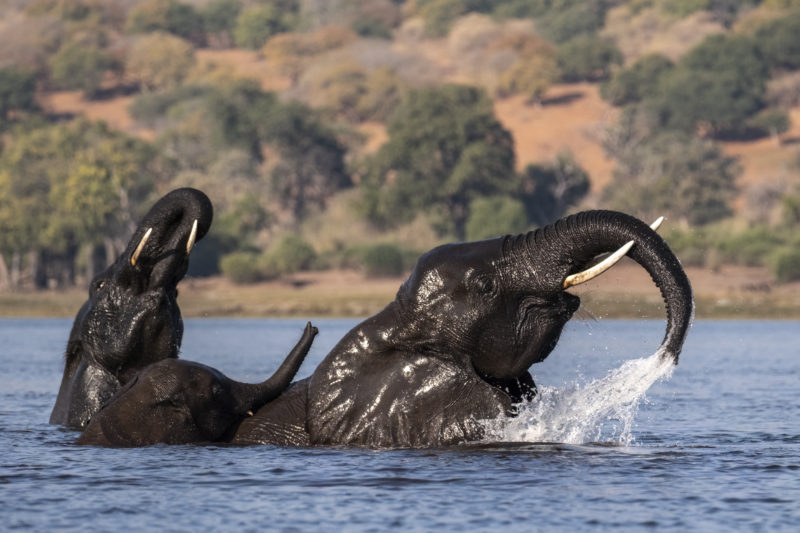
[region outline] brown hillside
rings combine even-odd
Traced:
[[[597,85],[586,83],[557,85],[549,89],[543,106],[528,104],[525,96],[516,96],[495,102],[495,112],[498,118],[514,135],[518,169],[532,163],[551,161],[559,151],[570,149],[578,161],[591,175],[593,189],[598,192],[610,181],[614,165],[613,161],[606,157],[600,144],[601,135],[605,128],[616,120],[617,110],[601,99]]]
[[[550,88],[543,104],[530,104],[523,95],[495,101],[495,111],[499,119],[514,137],[519,170],[531,163],[552,161],[559,151],[569,149],[591,176],[593,192],[598,193],[612,178],[614,162],[606,157],[600,144],[603,130],[616,119],[619,111],[601,99],[596,83],[558,84]],[[790,111],[792,128],[778,139],[765,139],[749,142],[728,142],[723,144],[725,151],[738,158],[743,170],[741,183],[745,188],[753,185],[777,183],[797,183],[800,179],[796,169],[800,144],[800,106]],[[149,140],[153,139],[153,131],[137,126],[126,111],[133,96],[123,96],[97,101],[86,101],[77,90],[41,94],[42,106],[51,113],[81,115],[97,120],[104,120],[113,127]],[[201,50],[197,52],[198,66],[194,75],[200,79],[228,76],[258,79],[264,89],[281,90],[287,88],[288,80],[275,74],[264,59],[256,52],[235,49],[231,50]],[[374,152],[386,139],[385,129],[381,124],[371,123],[358,128],[368,138],[363,152]],[[743,206],[745,202],[739,201],[737,207]]]

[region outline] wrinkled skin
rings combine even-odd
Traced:
[[[296,383],[283,395],[243,421],[234,435],[233,443],[269,443],[285,445],[346,444],[381,447],[450,445],[482,438],[482,421],[513,413],[513,404],[535,396],[535,386],[528,370],[531,365],[545,359],[555,347],[563,327],[579,306],[579,299],[562,288],[568,275],[584,270],[597,255],[614,251],[632,239],[635,243],[628,255],[648,270],[666,302],[668,328],[659,352],[676,363],[693,315],[692,290],[684,271],[664,241],[644,223],[625,214],[594,210],[575,215],[531,233],[476,242],[444,245],[423,255],[393,301],[384,310],[355,327],[332,350],[310,378]]]
[[[78,440],[78,444],[122,447],[145,446],[159,443],[174,444],[217,442],[224,438],[234,424],[279,396],[291,382],[309,350],[318,330],[309,323],[306,327],[303,336],[274,375],[260,385],[235,382],[214,369],[199,363],[177,359],[167,359],[154,363],[138,373],[96,414]]]
[[[75,428],[84,428],[100,407],[143,368],[157,361],[177,357],[183,334],[183,324],[177,301],[177,285],[187,271],[189,258],[188,247],[193,221],[197,221],[196,242],[203,238],[211,224],[213,212],[209,199],[201,191],[185,188],[168,193],[152,207],[132,237],[127,248],[112,265],[91,282],[88,299],[77,314],[67,343],[64,372],[58,396],[49,422]],[[150,227],[152,232],[132,265],[136,249]]]

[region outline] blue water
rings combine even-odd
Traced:
[[[74,433],[47,424],[61,376],[61,356],[70,326],[70,320],[0,320],[0,522],[3,530],[122,530],[126,529],[284,531],[375,531],[393,529],[417,531],[564,530],[614,529],[796,531],[800,523],[800,325],[796,322],[698,322],[691,331],[679,366],[668,380],[654,382],[641,403],[621,407],[634,421],[627,429],[608,419],[580,444],[491,442],[447,449],[373,451],[364,449],[194,446],[109,449],[74,447]],[[571,321],[556,352],[533,371],[538,384],[555,392],[577,389],[629,361],[652,354],[664,333],[662,321]],[[182,356],[215,366],[235,379],[257,381],[269,374],[300,335],[304,320],[227,320],[187,320]],[[300,376],[307,375],[355,320],[315,320],[321,331]],[[564,424],[579,424],[580,413],[574,414]]]

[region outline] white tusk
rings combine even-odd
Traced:
[[[187,255],[189,255],[195,243],[197,233],[198,221],[199,220],[195,219],[188,239],[186,247],[186,251]]]
[[[613,266],[626,255],[630,248],[634,245],[634,241],[629,241],[616,251],[601,262],[586,270],[569,276],[563,281],[563,290],[588,281],[600,275]],[[650,225],[651,229],[656,230],[660,227],[664,220],[664,216],[658,218],[655,222]]]
[[[564,280],[563,285],[564,289],[586,282],[598,276],[610,268],[626,255],[635,242],[632,239],[604,260],[596,265],[586,270],[569,276]]]
[[[133,254],[130,261],[132,266],[135,266],[138,259],[142,251],[152,232],[152,228],[149,228],[144,235]]]
[[[657,231],[664,221],[666,217],[662,216],[655,221],[649,227],[655,231]]]

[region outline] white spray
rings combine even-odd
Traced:
[[[583,384],[574,383],[563,388],[549,387],[540,387],[538,396],[532,401],[520,405],[518,416],[487,421],[487,440],[494,442],[542,442],[576,444],[605,441],[625,445],[631,444],[633,438],[632,429],[639,405],[649,387],[658,380],[670,377],[674,368],[671,357],[663,357],[660,350],[650,357],[631,360],[604,376]]]

